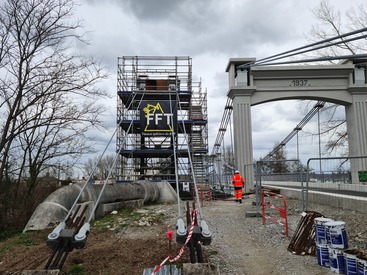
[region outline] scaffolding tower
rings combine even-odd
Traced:
[[[117,165],[117,182],[129,182],[139,180],[148,180],[157,181],[166,180],[172,183],[178,181],[186,184],[192,183],[195,177],[196,183],[206,183],[207,181],[204,157],[208,152],[207,101],[206,91],[202,89],[200,81],[196,82],[192,81],[192,61],[190,57],[184,56],[161,57],[141,56],[126,56],[118,58],[117,109],[117,151],[119,155],[119,161]]]

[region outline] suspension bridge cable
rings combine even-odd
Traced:
[[[288,57],[290,57],[301,54],[307,53],[313,51],[319,50],[325,48],[338,45],[339,44],[350,42],[357,40],[359,40],[367,37],[367,33],[366,35],[362,35],[357,37],[352,38],[341,41],[335,42],[330,44],[324,45],[310,49],[285,55],[277,58],[273,58],[268,60],[262,61],[255,61],[255,62],[254,66],[258,66],[261,64],[265,64],[263,63],[269,64],[269,62],[281,59]]]
[[[187,146],[188,155],[189,159],[190,167],[192,174],[193,181],[195,194],[196,196],[196,200],[198,208],[199,213],[201,218],[203,219],[203,217],[201,205],[198,192],[196,178],[194,170],[192,157],[192,153],[190,149],[190,146]],[[181,119],[183,131],[187,143],[187,134],[186,129],[184,123],[183,117]],[[180,110],[181,112],[182,110],[181,102],[179,96],[179,95],[177,92],[176,96]]]
[[[112,141],[112,140],[115,136],[118,129],[118,127],[117,126],[110,138],[102,153],[99,157],[91,172],[88,177],[86,182],[85,183],[82,187],[73,203],[68,212],[66,216],[63,221],[64,223],[68,220],[75,208],[82,194],[92,179],[95,172],[98,166],[106,152]],[[129,107],[130,107],[136,95],[134,95],[133,100],[131,100]],[[120,127],[122,123],[122,120],[121,120],[118,125]],[[131,126],[133,122],[133,121],[132,121],[129,126],[129,130]]]
[[[273,59],[279,57],[279,59],[284,58],[280,56],[282,56],[308,48],[320,45],[321,44],[327,43],[337,39],[339,39],[353,35],[361,33],[367,31],[367,28],[363,28],[357,30],[340,35],[336,36],[316,42],[300,47],[287,51],[274,55],[264,58],[258,60],[252,63],[241,65],[240,64],[239,68],[245,68],[261,62],[262,63],[268,60]],[[314,49],[309,50],[313,52]],[[343,41],[339,42],[343,44]],[[298,52],[294,55],[299,54]]]
[[[94,206],[87,221],[87,223],[89,223],[90,224],[92,220],[95,215],[96,210],[99,205],[99,203],[103,194],[107,184],[112,174],[112,170],[113,171],[116,164],[116,162],[118,158],[118,154],[116,154],[114,158],[114,160],[110,168],[109,167],[109,172],[106,179],[105,180],[97,198],[94,204]]]
[[[176,188],[177,196],[177,202],[178,212],[178,216],[181,217],[180,200],[179,182],[178,177],[178,169],[177,158],[176,145],[177,141],[175,138],[175,134],[174,129],[175,129],[174,125],[174,121],[173,116],[171,116],[172,124],[171,122],[172,128],[172,142],[174,159],[175,173]],[[173,112],[172,107],[172,103],[171,94],[169,91],[169,95],[170,109],[171,115]]]
[[[267,160],[271,158],[275,153],[283,147],[309,122],[315,114],[317,114],[319,109],[323,107],[325,103],[324,101],[318,101],[305,117],[297,125],[286,138],[281,141],[276,147],[263,158],[260,159],[263,160]]]
[[[58,224],[48,236],[48,241],[52,242],[57,240],[59,237],[61,233],[61,231],[65,229],[66,224],[67,220],[71,217],[72,212],[75,208],[82,194],[86,188],[92,178],[93,174],[106,151],[110,144],[117,130],[117,128],[116,128],[108,143],[103,152],[100,156],[96,164],[85,183],[78,194],[72,205],[63,221]],[[78,241],[83,241],[85,240],[87,235],[90,230],[90,223],[86,223],[80,228],[79,233],[75,235],[75,240]]]
[[[212,152],[212,154],[216,154],[219,153],[219,150],[226,131],[227,126],[230,121],[232,110],[233,109],[232,105],[232,101],[228,96],[227,100],[222,118],[217,136],[215,142]]]
[[[116,133],[117,129],[115,129],[115,130],[103,152],[100,156],[94,167],[91,172],[87,180],[81,189],[74,202],[72,205],[63,221],[64,222],[66,222],[71,215],[79,200],[82,194],[86,188],[92,178],[94,173],[96,170],[98,165],[101,161],[102,158],[106,152],[114,137]]]
[[[232,128],[232,124],[230,123],[230,119],[228,122],[229,123],[230,131],[230,140],[231,148],[230,146],[231,150],[231,155],[233,158],[234,154],[234,147],[233,143]],[[234,160],[233,166],[236,167],[236,164]]]
[[[280,65],[294,64],[301,63],[318,62],[335,60],[350,59],[366,58],[367,57],[367,53],[363,53],[363,54],[342,55],[336,56],[328,56],[316,58],[304,59],[291,61],[277,62],[262,64],[257,65],[257,64],[251,66],[251,67],[260,66]]]
[[[92,210],[88,220],[87,223],[90,223],[94,216],[94,214],[98,206],[100,200],[102,196],[106,186],[108,182],[116,164],[116,162],[118,158],[118,154],[116,154],[114,158],[113,164],[111,166],[109,170],[109,172],[106,179],[105,180],[98,197],[95,202],[94,206]],[[138,110],[143,100],[144,94],[143,94],[136,108]],[[127,130],[127,132],[129,132],[131,128],[132,126],[133,128],[133,120],[132,120]],[[135,100],[135,97],[134,98]],[[133,103],[133,100],[132,101]]]
[[[92,220],[95,216],[95,212],[98,206],[110,177],[111,176],[117,161],[118,157],[118,152],[117,152],[114,159],[113,163],[110,168],[106,179],[105,180],[96,200],[94,203],[94,206],[90,214],[88,219],[79,230],[77,234],[76,234],[74,238],[76,242],[85,242],[85,241],[90,230],[90,224]],[[123,120],[121,120],[116,128],[116,129],[110,140],[108,145],[106,146],[105,151],[108,148],[111,141],[114,136],[121,125]],[[128,107],[129,108],[131,107],[135,99],[136,95],[135,93]],[[133,119],[132,119],[126,132],[130,131],[131,127],[133,127]],[[144,96],[144,94],[143,94],[137,106],[138,110],[140,106]],[[101,158],[100,158],[99,162],[97,162],[96,166],[98,165],[101,160]],[[80,198],[77,198],[74,203],[76,203],[79,199]],[[81,195],[82,191],[78,194]],[[104,155],[102,153],[101,157]],[[85,184],[88,184],[88,180],[87,183]]]

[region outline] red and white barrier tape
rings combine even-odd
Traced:
[[[172,263],[175,262],[180,259],[184,251],[185,246],[190,240],[192,236],[194,228],[195,222],[195,218],[197,214],[197,210],[193,210],[192,212],[191,219],[192,221],[190,230],[186,240],[185,245],[181,247],[179,254],[173,259],[168,260]],[[159,270],[166,262],[170,257],[171,256],[167,256],[162,262],[162,263],[155,268],[151,275],[155,275]]]
[[[182,255],[184,251],[185,246],[190,240],[192,236],[194,228],[194,224],[195,220],[193,219],[192,218],[192,222],[190,230],[184,246],[182,246],[179,253],[175,258],[170,260],[170,262],[175,262],[180,259],[180,258]]]
[[[169,256],[165,258],[160,265],[159,265],[153,270],[152,275],[155,275],[159,270],[166,262],[169,258]]]

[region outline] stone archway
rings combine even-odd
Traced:
[[[367,60],[346,60],[336,65],[318,65],[312,66],[308,65],[286,66],[261,66],[244,69],[239,66],[254,62],[255,58],[230,58],[226,70],[228,72],[229,86],[228,96],[233,100],[233,114],[235,157],[238,168],[242,174],[247,175],[249,184],[253,185],[254,179],[248,175],[254,175],[253,166],[252,129],[251,120],[251,106],[273,101],[291,99],[306,99],[332,102],[345,106],[349,147],[349,155],[353,157],[367,155],[367,99],[366,68],[357,64]],[[363,159],[351,160],[352,183],[358,183],[358,171],[367,169],[367,161]]]

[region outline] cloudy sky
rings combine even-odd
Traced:
[[[209,153],[212,150],[224,109],[228,87],[227,76],[225,69],[229,58],[246,57],[263,58],[308,44],[305,36],[316,22],[312,10],[319,6],[321,0],[151,0],[81,0],[76,14],[84,23],[90,45],[82,51],[101,59],[103,64],[110,71],[110,78],[101,84],[114,96],[109,103],[111,107],[108,119],[112,132],[115,126],[116,108],[117,57],[126,56],[192,56],[194,81],[201,78],[203,87],[207,87],[209,126]],[[283,140],[310,109],[300,107],[300,103],[295,101],[282,101],[252,107],[254,158],[258,159],[265,156],[277,142]],[[313,122],[299,134],[299,147],[303,160],[318,156],[318,139],[310,134],[317,133],[317,117],[314,117]],[[332,5],[343,14],[352,8],[356,8],[363,3],[366,8],[365,0],[331,0]],[[288,157],[296,157],[296,139],[287,145]],[[100,134],[101,145],[108,141],[110,133]],[[224,143],[230,144],[228,137]]]

